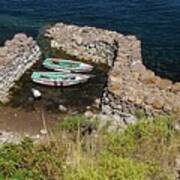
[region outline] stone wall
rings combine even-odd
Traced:
[[[151,115],[166,114],[175,113],[180,111],[180,83],[173,84],[170,80],[162,79],[146,68],[143,64],[141,54],[141,46],[139,41],[134,37],[125,37],[118,40],[119,47],[117,52],[117,56],[114,65],[111,69],[109,73],[108,85],[103,99],[103,103],[105,106],[108,105],[107,109],[114,109],[114,107],[118,107],[118,110],[124,112],[134,114],[139,110],[143,110],[147,115]],[[110,104],[113,102],[113,105]]]
[[[40,59],[41,54],[40,49],[36,42],[30,37],[28,37],[24,34],[16,34],[13,39],[9,41],[10,40],[6,41],[4,47],[0,47],[0,101],[3,103],[7,103],[9,100],[9,93],[10,89],[14,86],[16,81],[19,80],[26,70],[30,68],[36,61]]]
[[[51,47],[54,48],[61,49],[71,55],[75,56],[79,59],[83,59],[91,62],[107,64],[111,67],[109,73],[107,86],[102,97],[102,112],[107,115],[114,118],[118,122],[126,124],[131,123],[135,121],[134,115],[137,111],[142,110],[148,115],[153,115],[170,113],[180,111],[180,83],[173,84],[172,82],[166,79],[162,79],[146,68],[143,63],[141,53],[141,43],[135,36],[125,36],[119,33],[90,27],[81,27],[59,23],[47,30],[45,36],[51,39]]]
[[[66,25],[61,23],[57,23],[57,24],[46,31],[45,36],[51,39],[51,48],[61,49],[69,55],[77,57],[78,59],[82,59],[86,61],[90,61],[96,63],[107,64],[110,66],[112,66],[115,56],[116,48],[116,42],[114,36],[118,35],[114,32],[107,31],[91,27],[80,27],[72,25]]]

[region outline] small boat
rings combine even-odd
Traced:
[[[73,85],[77,85],[77,84],[86,82],[89,78],[93,77],[92,75],[84,74],[77,74],[61,72],[34,72],[31,77],[31,78],[33,82],[49,86],[62,87],[70,86]]]
[[[80,73],[84,73],[89,72],[93,70],[93,66],[92,66],[88,64],[77,61],[62,59],[52,58],[48,58],[43,62],[43,66],[49,69],[56,71],[69,72]]]

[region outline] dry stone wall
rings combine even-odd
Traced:
[[[72,25],[67,25],[60,23],[57,24],[46,31],[45,36],[51,39],[51,47],[54,48],[63,50],[65,52],[70,55],[77,57],[78,59],[82,59],[86,61],[90,61],[99,64],[107,64],[110,66],[112,66],[115,57],[116,47],[115,39],[113,38],[116,34],[116,33],[95,28],[87,27],[80,27]]]
[[[180,111],[180,83],[173,84],[170,80],[162,79],[146,68],[143,64],[141,54],[141,46],[139,41],[134,37],[126,37],[126,38],[118,40],[119,47],[117,52],[117,56],[114,65],[110,71],[109,74],[108,84],[104,100],[104,104],[108,104],[115,103],[110,108],[119,107],[119,111],[126,112],[133,114],[137,111],[141,109],[148,115],[166,114],[175,113]]]
[[[125,36],[119,33],[91,27],[81,27],[59,23],[46,30],[45,36],[51,39],[51,48],[61,49],[71,55],[75,56],[79,59],[82,59],[99,64],[107,64],[110,68],[107,86],[102,97],[102,112],[107,115],[113,117],[119,122],[127,124],[136,121],[135,116],[133,116],[137,111],[142,110],[148,115],[153,115],[177,112],[180,110],[180,83],[173,84],[170,80],[162,79],[146,68],[143,63],[141,53],[141,42],[134,36]]]
[[[0,100],[2,103],[6,103],[10,100],[9,93],[10,89],[14,86],[16,81],[19,80],[26,70],[30,68],[36,61],[40,59],[41,53],[40,49],[36,42],[30,37],[28,37],[24,34],[16,34],[13,39],[9,41],[10,40],[6,41],[4,47],[0,47]]]

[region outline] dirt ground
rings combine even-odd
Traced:
[[[61,115],[57,113],[54,113],[46,111],[42,108],[38,102],[34,107],[34,109],[33,110],[29,110],[19,107],[19,108],[8,106],[4,106],[0,107],[0,130],[4,131],[9,131],[16,132],[22,134],[31,134],[29,135],[37,134],[41,131],[40,130],[44,128],[44,125],[45,123],[48,128],[52,128],[58,120],[60,120]]]

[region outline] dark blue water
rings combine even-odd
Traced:
[[[142,40],[143,56],[144,63],[158,74],[171,78],[175,80],[180,80],[180,0],[0,0],[0,37],[1,41],[12,36],[15,32],[25,32],[36,37],[40,28],[47,24],[59,21],[81,25],[86,25],[100,27],[118,31],[127,34],[133,34]]]

